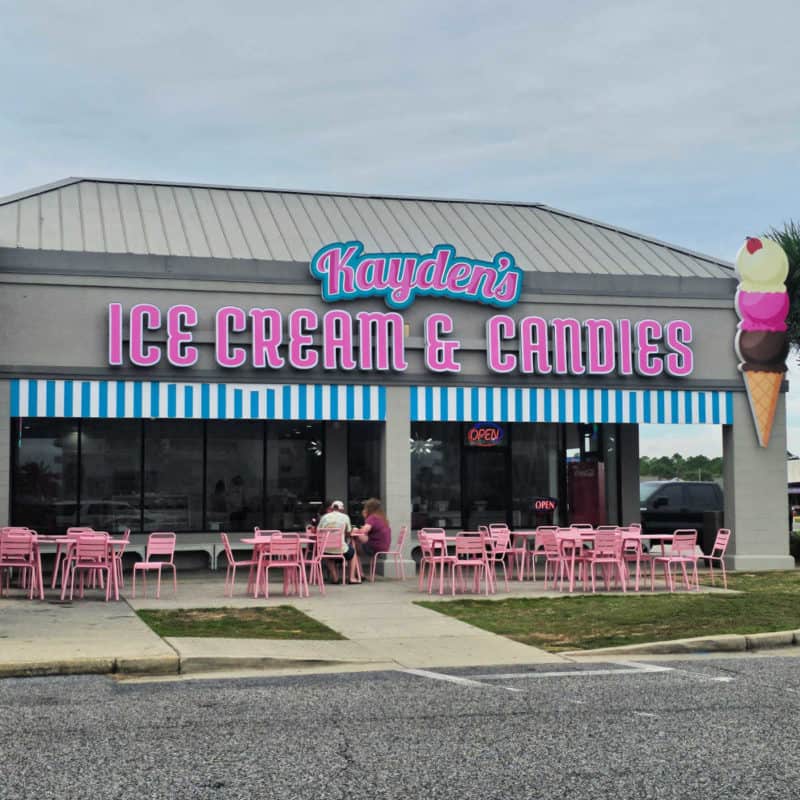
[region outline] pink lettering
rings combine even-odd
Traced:
[[[542,318],[537,316],[529,316],[523,318],[519,323],[520,337],[519,347],[520,351],[521,371],[526,374],[549,374],[552,370],[550,359],[548,343],[548,329],[546,321]]]
[[[161,314],[159,309],[151,304],[137,304],[132,307],[130,313],[130,330],[129,353],[131,363],[137,366],[147,367],[157,365],[161,358],[161,348],[155,345],[144,346],[144,330],[158,330],[161,325]]]
[[[494,290],[497,273],[493,269],[483,266],[473,265],[468,286],[466,290],[466,294],[471,297],[476,297],[479,295],[487,299],[492,297]]]
[[[469,284],[469,278],[471,271],[471,266],[463,261],[459,261],[453,263],[447,275],[446,283],[446,287],[449,292],[453,294],[458,294],[464,291]]]
[[[454,328],[453,321],[450,315],[442,313],[434,313],[425,318],[425,362],[428,369],[434,372],[461,372],[461,364],[455,360],[455,352],[461,348],[460,340],[446,340],[441,337],[452,333]]]
[[[215,317],[215,327],[216,331],[215,344],[215,357],[218,364],[225,368],[236,368],[245,364],[247,358],[245,349],[239,346],[231,347],[229,342],[230,332],[245,332],[247,324],[247,319],[244,310],[238,307],[226,306],[217,310]]]
[[[665,338],[667,347],[673,351],[667,354],[664,360],[664,367],[667,374],[678,377],[684,377],[690,375],[693,371],[693,351],[688,345],[692,342],[693,332],[691,324],[682,320],[675,320],[667,323],[665,327]]]
[[[316,311],[301,308],[291,312],[289,316],[290,341],[289,356],[289,364],[297,369],[312,369],[317,366],[319,359],[318,353],[311,348],[313,344],[313,337],[306,330],[317,330],[319,319]]]
[[[404,324],[402,316],[395,312],[386,313],[376,312],[359,312],[357,316],[359,327],[359,368],[363,370],[376,369],[384,372],[390,369],[390,359],[389,354],[391,341],[391,368],[397,371],[404,371],[407,367],[404,349]]]
[[[197,363],[200,354],[196,347],[187,344],[192,341],[192,333],[184,328],[189,327],[195,327],[198,322],[198,313],[194,307],[187,305],[176,305],[169,308],[167,314],[167,358],[170,364],[179,367],[189,367]]]
[[[663,370],[662,359],[658,357],[659,347],[656,342],[661,339],[663,333],[661,324],[657,320],[647,319],[635,324],[635,333],[637,344],[637,356],[636,365],[637,371],[641,376],[652,377],[660,375]]]
[[[627,319],[622,319],[617,321],[618,339],[618,372],[622,375],[633,375],[633,369],[632,322]]]
[[[572,318],[552,319],[554,360],[554,369],[557,374],[568,374],[579,375],[584,374],[585,370],[582,360],[581,333],[581,326],[577,319]]]
[[[487,355],[487,363],[490,370],[497,373],[509,373],[516,369],[517,363],[517,356],[502,352],[502,340],[514,338],[516,327],[514,320],[510,316],[504,315],[496,315],[489,318],[486,325]]]
[[[324,337],[323,346],[323,365],[325,370],[334,370],[338,368],[345,370],[354,370],[357,365],[353,352],[352,317],[347,311],[333,310],[325,314],[323,318]]]
[[[587,369],[588,374],[609,374],[613,372],[615,367],[615,329],[613,323],[606,319],[589,319],[584,322],[586,333]]]
[[[123,361],[123,308],[121,303],[110,303],[108,309],[109,313],[108,322],[108,354],[109,364],[116,366],[122,365]]]
[[[329,246],[318,253],[311,263],[312,274],[323,281],[323,298],[328,299],[335,299],[340,293],[351,294],[355,291],[353,269],[349,262],[359,249],[359,245],[352,243],[346,245],[338,244]]]
[[[282,341],[282,315],[277,309],[267,308],[252,308],[249,313],[252,320],[252,363],[255,368],[281,369],[285,364],[285,360],[278,351]]]

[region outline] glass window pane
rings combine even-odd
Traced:
[[[202,527],[203,475],[203,453],[202,422],[198,420],[145,420],[144,497],[144,531],[200,531]]]
[[[554,498],[559,501],[559,467],[560,463],[558,439],[559,426],[555,424],[514,424],[511,442],[512,458],[512,524],[513,528],[530,529],[538,525],[551,524],[558,521],[558,514],[546,510],[546,504],[539,503],[544,508],[536,511],[536,499]]]
[[[12,420],[13,486],[11,524],[33,528],[41,533],[62,533],[69,527],[77,524],[78,468],[77,458],[78,422],[73,419],[18,418]]]
[[[462,435],[460,423],[413,423],[411,427],[411,469],[412,529],[417,530],[422,527],[437,527],[460,529],[462,525],[461,512],[461,449]]]
[[[322,424],[293,421],[278,421],[267,424],[267,504],[264,526],[280,530],[302,530],[318,513],[324,498],[324,436]]]
[[[212,531],[240,532],[249,531],[262,524],[264,423],[257,421],[212,421],[207,423],[207,445],[206,502],[207,528]]]
[[[359,520],[363,501],[371,497],[381,497],[381,449],[383,430],[383,423],[375,422],[348,422],[347,426],[348,446],[348,488],[349,512],[351,519]]]
[[[133,532],[139,532],[141,523],[141,422],[137,420],[117,420],[85,419],[81,425],[81,486],[79,516],[79,524],[111,532],[121,532],[128,528]]]

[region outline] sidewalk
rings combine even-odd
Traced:
[[[0,600],[0,675],[55,674],[78,672],[160,674],[224,670],[349,667],[362,669],[433,668],[560,663],[572,660],[491,633],[414,604],[429,595],[418,592],[416,580],[385,580],[353,586],[327,585],[324,598],[314,586],[310,598],[282,597],[280,583],[272,584],[273,596],[256,600],[245,594],[246,577],[242,575],[233,598],[223,596],[224,572],[200,572],[179,574],[178,595],[173,597],[170,580],[163,583],[161,600],[153,598],[154,581],[149,582],[150,597],[131,599],[129,582],[119,603],[94,599],[61,604],[55,591],[46,590],[46,602],[27,601],[19,591],[12,590],[12,598]],[[188,638],[161,639],[134,614],[136,609],[241,607],[291,605],[347,637],[342,641]],[[540,583],[510,581],[510,594],[502,590],[489,599],[500,600],[512,597],[564,597],[559,591],[544,591]],[[435,594],[430,599],[449,599]]]

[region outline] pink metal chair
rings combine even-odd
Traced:
[[[51,588],[56,588],[60,567],[62,573],[61,577],[62,585],[66,571],[64,561],[69,554],[69,550],[72,545],[70,543],[56,542],[56,549],[55,558],[51,582]],[[81,533],[89,533],[94,530],[90,527],[76,527],[67,527],[65,535],[74,541],[75,537]]]
[[[116,569],[116,578],[118,587],[124,587],[123,562],[123,557],[130,540],[130,529],[126,529],[120,539],[121,543],[117,546],[113,546],[113,553]]]
[[[544,590],[548,589],[548,575],[552,580],[552,584],[554,589],[557,579],[563,587],[563,576],[566,565],[558,540],[558,529],[537,529],[536,545],[541,545],[541,553],[544,557]]]
[[[730,529],[720,528],[718,532],[710,555],[706,555],[705,558],[708,563],[710,577],[713,585],[714,583],[714,570],[713,563],[717,562],[721,568],[723,579],[723,585],[727,590],[727,582],[726,567],[724,559],[731,536]]]
[[[116,582],[116,566],[108,532],[77,533],[71,552],[66,559],[67,572],[62,582],[61,600],[65,599],[68,582],[70,601],[74,596],[75,574],[80,573],[79,595],[82,599],[85,595],[85,584],[87,579],[92,580],[99,575],[103,575],[105,588],[105,599],[107,603],[113,585],[115,600],[119,599],[118,588]]]
[[[621,554],[626,567],[627,575],[629,579],[631,572],[629,565],[634,564],[635,568],[633,572],[634,578],[634,590],[638,592],[640,588],[642,564],[647,567],[648,573],[652,573],[653,566],[651,555],[643,549],[640,530],[620,528],[619,533],[621,541]]]
[[[370,574],[370,582],[374,583],[378,556],[382,555],[387,557],[392,556],[394,560],[396,570],[400,575],[400,580],[405,581],[405,575],[403,561],[403,547],[407,534],[407,526],[401,526],[397,542],[395,548],[385,551],[378,551],[372,556],[372,560]]]
[[[687,566],[691,565],[696,590],[699,591],[698,558],[696,551],[697,537],[697,531],[692,529],[683,529],[675,531],[669,554],[652,556],[651,585],[651,592],[655,587],[655,575],[656,567],[661,564],[664,570],[666,583],[670,592],[675,592],[675,587],[672,572],[672,566],[681,567],[684,584],[687,591],[691,589],[689,578],[687,572]]]
[[[439,572],[439,594],[442,595],[444,590],[444,579],[446,570],[450,568],[451,592],[455,595],[455,575],[454,570],[456,559],[454,555],[448,554],[445,529],[425,528],[420,530],[418,535],[421,551],[420,569],[418,589],[422,591],[426,567],[429,571],[428,580],[428,593],[431,594],[437,568]]]
[[[328,545],[329,539],[329,529],[321,529],[314,532],[307,532],[313,539],[312,551],[310,559],[306,559],[306,563],[309,568],[307,583],[316,583],[318,586],[322,595],[325,595],[324,578],[322,564],[325,549]]]
[[[489,545],[487,556],[490,576],[496,590],[496,573],[497,565],[501,566],[504,574],[505,590],[509,592],[508,577],[506,565],[506,560],[511,552],[511,533],[507,526],[492,525],[490,528],[490,535],[487,541]]]
[[[347,559],[342,551],[345,549],[345,530],[341,527],[332,527],[317,530],[317,535],[324,532],[326,536],[326,547],[333,552],[327,552],[323,551],[321,555],[321,565],[326,561],[330,561],[341,562],[341,582],[343,586],[346,582],[347,568]],[[356,571],[360,574],[360,564],[357,564]],[[357,559],[357,554],[352,557]]]
[[[263,580],[264,594],[265,598],[269,597],[269,569],[283,569],[284,581],[284,595],[288,595],[291,587],[295,587],[299,596],[310,596],[306,580],[305,567],[302,557],[300,542],[298,537],[273,537],[269,544],[260,551],[256,575],[255,594],[257,598]]]
[[[473,576],[473,588],[475,592],[480,592],[480,579],[483,575],[486,595],[494,591],[493,581],[490,573],[487,547],[488,541],[485,534],[461,531],[455,536],[455,561],[453,567],[455,575],[458,579],[461,589],[465,591],[464,570],[472,570]]]
[[[6,576],[6,593],[10,586],[10,578],[13,570],[18,570],[24,578],[22,585],[28,588],[29,599],[33,599],[35,593],[40,599],[44,599],[41,563],[37,547],[36,534],[28,529],[4,528],[0,533],[0,597],[3,589],[2,577],[4,572]]]
[[[177,574],[174,559],[176,536],[174,532],[154,532],[149,535],[147,544],[145,561],[134,563],[132,577],[132,597],[136,598],[136,573],[141,571],[145,593],[146,591],[146,576],[149,571],[157,571],[157,582],[156,599],[160,599],[160,592],[162,569],[165,565],[172,569],[174,594],[177,595]],[[165,556],[166,560],[153,560],[154,555],[160,557]]]
[[[536,558],[540,557],[545,558],[544,550],[540,538],[540,534],[544,532],[549,532],[556,533],[558,530],[558,526],[546,526],[537,526],[535,533],[532,546],[528,553],[528,562],[533,582],[537,581],[536,572]]]
[[[250,558],[237,561],[234,556],[228,537],[226,533],[220,533],[227,562],[224,595],[232,597],[234,588],[236,571],[237,567],[249,567],[248,584],[247,591],[250,591],[253,581],[254,572],[259,560],[251,556]]]
[[[603,569],[604,584],[607,592],[610,588],[610,580],[612,573],[616,573],[616,577],[624,592],[627,592],[625,565],[622,555],[622,543],[621,539],[616,531],[599,531],[595,536],[593,548],[581,556],[588,571],[591,582],[592,592],[596,593],[596,568],[599,564]],[[584,588],[586,583],[586,569],[583,576]]]

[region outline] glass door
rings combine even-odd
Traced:
[[[462,493],[463,516],[466,530],[477,530],[479,525],[488,525],[492,523],[508,523],[510,485],[507,454],[508,450],[503,448],[464,447],[462,464],[463,472]]]

